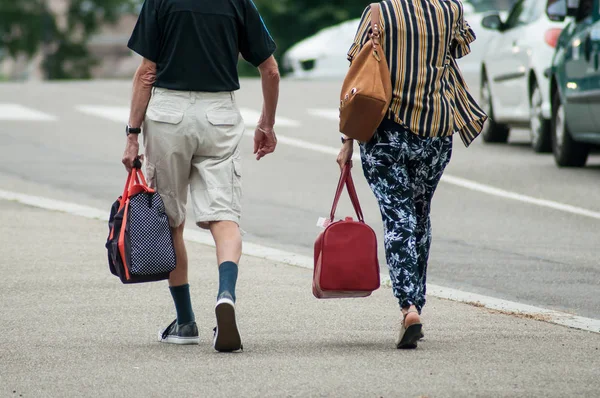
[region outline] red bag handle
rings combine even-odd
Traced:
[[[356,191],[352,176],[353,175],[349,172],[346,183],[347,188],[353,205],[359,221],[364,222],[364,217],[362,211]]]
[[[123,193],[121,197],[121,207],[123,206],[129,197],[129,193],[133,187],[137,184],[142,186],[147,187],[147,183],[142,171],[141,170],[141,162],[137,161],[137,158],[134,166],[130,171],[125,185]]]
[[[330,220],[332,223],[335,217],[335,212],[345,184],[346,186],[352,203],[359,221],[364,223],[364,218],[353,181],[351,173],[351,169],[349,165],[345,165],[342,170],[331,211],[330,216]]]

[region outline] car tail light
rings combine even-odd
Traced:
[[[562,29],[558,28],[551,28],[545,32],[544,38],[546,43],[553,48],[555,48],[557,44],[559,36],[560,36]]]

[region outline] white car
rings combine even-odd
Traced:
[[[347,60],[347,52],[351,46],[361,18],[357,18],[322,30],[315,35],[301,41],[297,43],[293,46],[284,54],[282,66],[284,71],[292,77],[297,78],[343,78],[348,70],[349,64]]]
[[[487,46],[481,66],[481,103],[490,118],[484,128],[482,135],[484,142],[507,142],[510,128],[530,128],[531,145],[535,152],[546,152],[551,150],[550,132],[551,108],[548,79],[545,75],[546,69],[550,67],[557,41],[565,23],[550,21],[545,12],[545,1],[537,0],[517,0],[504,21],[497,13],[488,14],[482,21],[483,27],[499,33],[493,36]]]
[[[345,75],[349,66],[346,55],[353,41],[360,19],[351,20],[323,29],[316,34],[295,44],[283,55],[282,68],[287,75],[294,78],[316,79],[325,78],[335,78],[342,79]],[[483,17],[483,12],[494,10],[506,10],[512,0],[464,0],[463,4],[465,17],[475,31],[478,38],[472,47],[472,54],[460,60],[459,63],[467,81],[472,87],[479,87],[479,82],[481,58],[487,43],[494,33],[481,28],[480,22]]]
[[[467,4],[464,4],[465,14],[465,18],[475,33],[476,39],[470,46],[471,52],[466,56],[457,60],[459,66],[467,84],[474,94],[481,85],[481,65],[484,55],[489,44],[493,37],[498,35],[498,32],[482,28],[482,20],[486,14],[477,12],[468,13]],[[507,15],[507,11],[498,13],[501,17]]]

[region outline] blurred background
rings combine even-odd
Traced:
[[[0,50],[0,79],[5,80],[87,79],[94,78],[130,78],[140,61],[125,47],[143,0],[0,0],[0,27],[2,46]],[[317,0],[254,0],[278,45],[277,56],[285,73],[291,76],[308,78],[312,77],[343,76],[348,66],[343,55],[351,42],[360,16],[368,2],[364,0],[333,0],[324,2]],[[471,0],[463,2],[467,13],[477,20],[482,19],[475,14],[493,11],[507,11],[515,0]],[[242,75],[255,75],[255,70],[241,60],[240,69]],[[322,59],[326,48],[330,59]]]

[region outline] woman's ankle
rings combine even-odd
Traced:
[[[419,313],[419,312],[415,305],[410,305],[412,306],[405,307],[401,307],[401,311],[403,315],[404,315],[410,312],[412,313],[415,312]]]
[[[420,315],[418,311],[415,306],[411,306],[409,307],[405,307],[401,308],[403,318],[403,322],[405,322],[405,327],[416,323],[420,323]]]

